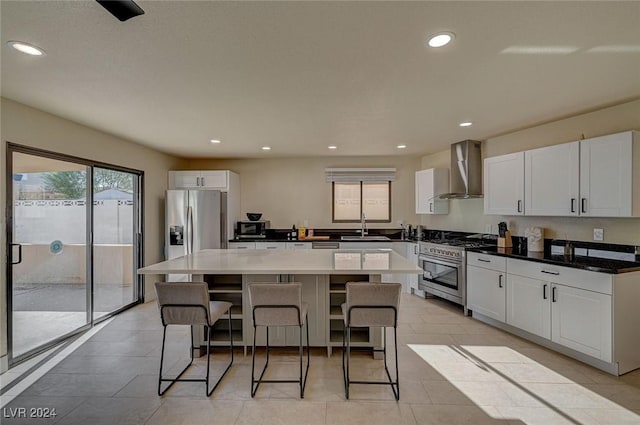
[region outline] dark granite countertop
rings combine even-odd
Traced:
[[[418,242],[414,240],[405,240],[398,238],[391,238],[387,241],[375,240],[343,240],[339,237],[331,237],[328,239],[295,239],[267,238],[252,238],[232,239],[227,242],[292,242],[296,243],[329,242],[377,242],[381,243],[396,242]]]
[[[537,262],[598,272],[612,274],[640,271],[640,262],[609,259],[587,256],[576,256],[569,258],[562,255],[553,255],[547,251],[543,252],[528,252],[525,250],[521,250],[516,247],[512,248],[499,248],[495,247],[489,247],[469,249],[468,251]]]
[[[350,240],[346,241],[341,239],[342,236],[359,236],[359,229],[328,229],[314,228],[314,236],[328,237],[330,239],[288,239],[287,235],[292,229],[267,229],[266,238],[250,238],[230,239],[229,242],[306,242],[310,243],[315,242],[397,242],[404,241],[401,237],[401,229],[368,229],[368,236],[385,236],[389,238],[389,241],[364,240]]]

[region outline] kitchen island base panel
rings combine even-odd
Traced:
[[[381,282],[381,275],[344,274],[326,275],[299,275],[273,274],[229,275],[195,274],[191,276],[194,282],[201,281],[208,282],[211,300],[221,300],[233,302],[232,311],[233,341],[234,346],[242,348],[246,357],[254,331],[250,312],[247,285],[256,282],[274,283],[301,282],[303,286],[303,301],[309,304],[308,318],[310,337],[310,346],[315,347],[327,347],[327,356],[331,356],[333,347],[342,347],[342,337],[344,325],[340,304],[344,302],[345,284],[350,281],[358,281]],[[200,357],[206,354],[206,346],[219,347],[228,346],[228,328],[215,330],[207,339],[204,328],[193,326],[192,331],[195,345],[194,356]],[[364,328],[356,332],[356,342],[352,342],[352,346],[379,349],[383,348],[382,328]],[[275,347],[297,346],[298,336],[297,329],[280,328],[274,327],[270,332],[270,346]],[[257,333],[257,346],[265,346],[264,334]],[[381,352],[373,351],[373,359],[382,359]],[[221,336],[224,330],[226,337]]]

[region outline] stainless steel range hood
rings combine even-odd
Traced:
[[[442,194],[438,197],[441,199],[463,199],[482,198],[482,172],[481,141],[465,140],[451,145],[450,193]]]

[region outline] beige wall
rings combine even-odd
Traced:
[[[542,217],[486,216],[483,213],[483,199],[450,201],[450,214],[441,216],[421,216],[422,223],[429,228],[467,231],[474,232],[484,232],[486,225],[492,225],[492,232],[497,233],[496,223],[506,220],[515,235],[523,236],[525,228],[532,226],[544,227],[546,238],[568,238],[573,240],[592,241],[593,228],[604,228],[604,242],[636,245],[640,245],[640,218],[592,218]],[[583,135],[587,138],[640,128],[640,100],[631,102],[588,113],[489,139],[483,143],[483,157],[490,157],[577,140]],[[423,157],[421,163],[423,169],[437,167],[449,167],[449,150]],[[634,187],[634,193],[640,195],[640,188]]]
[[[331,223],[331,184],[325,181],[324,168],[329,167],[393,167],[397,169],[396,180],[392,185],[392,222],[384,224],[369,224],[369,228],[398,227],[399,222],[408,223],[416,223],[419,218],[415,215],[414,196],[414,186],[415,172],[420,168],[420,159],[409,157],[322,157],[316,158],[260,159],[218,160],[190,160],[188,166],[192,169],[228,169],[239,174],[241,183],[241,210],[243,217],[246,212],[263,212],[263,219],[270,220],[273,228],[287,228],[302,225],[306,219],[310,227],[325,228],[354,227],[354,225],[339,225]]]
[[[177,159],[142,146],[64,119],[10,100],[2,98],[0,109],[1,120],[0,173],[0,199],[5,199],[6,142],[29,146],[144,171],[145,175],[145,265],[160,261],[163,255],[164,193],[167,181],[167,170],[176,167],[181,162]],[[5,356],[7,352],[6,337],[6,277],[5,232],[2,230],[0,275],[2,280],[0,299],[0,357]],[[149,287],[155,278],[149,275],[145,286],[147,299],[154,297],[154,291]],[[0,219],[5,230],[5,202],[0,204]]]

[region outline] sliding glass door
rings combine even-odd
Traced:
[[[94,322],[141,300],[140,280],[135,272],[141,257],[141,224],[140,187],[142,173],[20,146],[9,144],[7,155],[8,166],[7,191],[9,262],[8,268],[9,352],[10,365],[91,326]]]
[[[93,318],[97,319],[119,309],[137,300],[136,271],[134,267],[136,256],[136,242],[138,238],[138,197],[134,196],[138,191],[136,174],[98,167],[93,167],[93,174],[93,301]]]
[[[11,317],[10,338],[12,357],[17,359],[39,347],[85,327],[90,323],[89,311],[90,293],[87,269],[88,247],[87,173],[91,170],[85,165],[15,152],[12,156],[12,196],[11,275]]]

